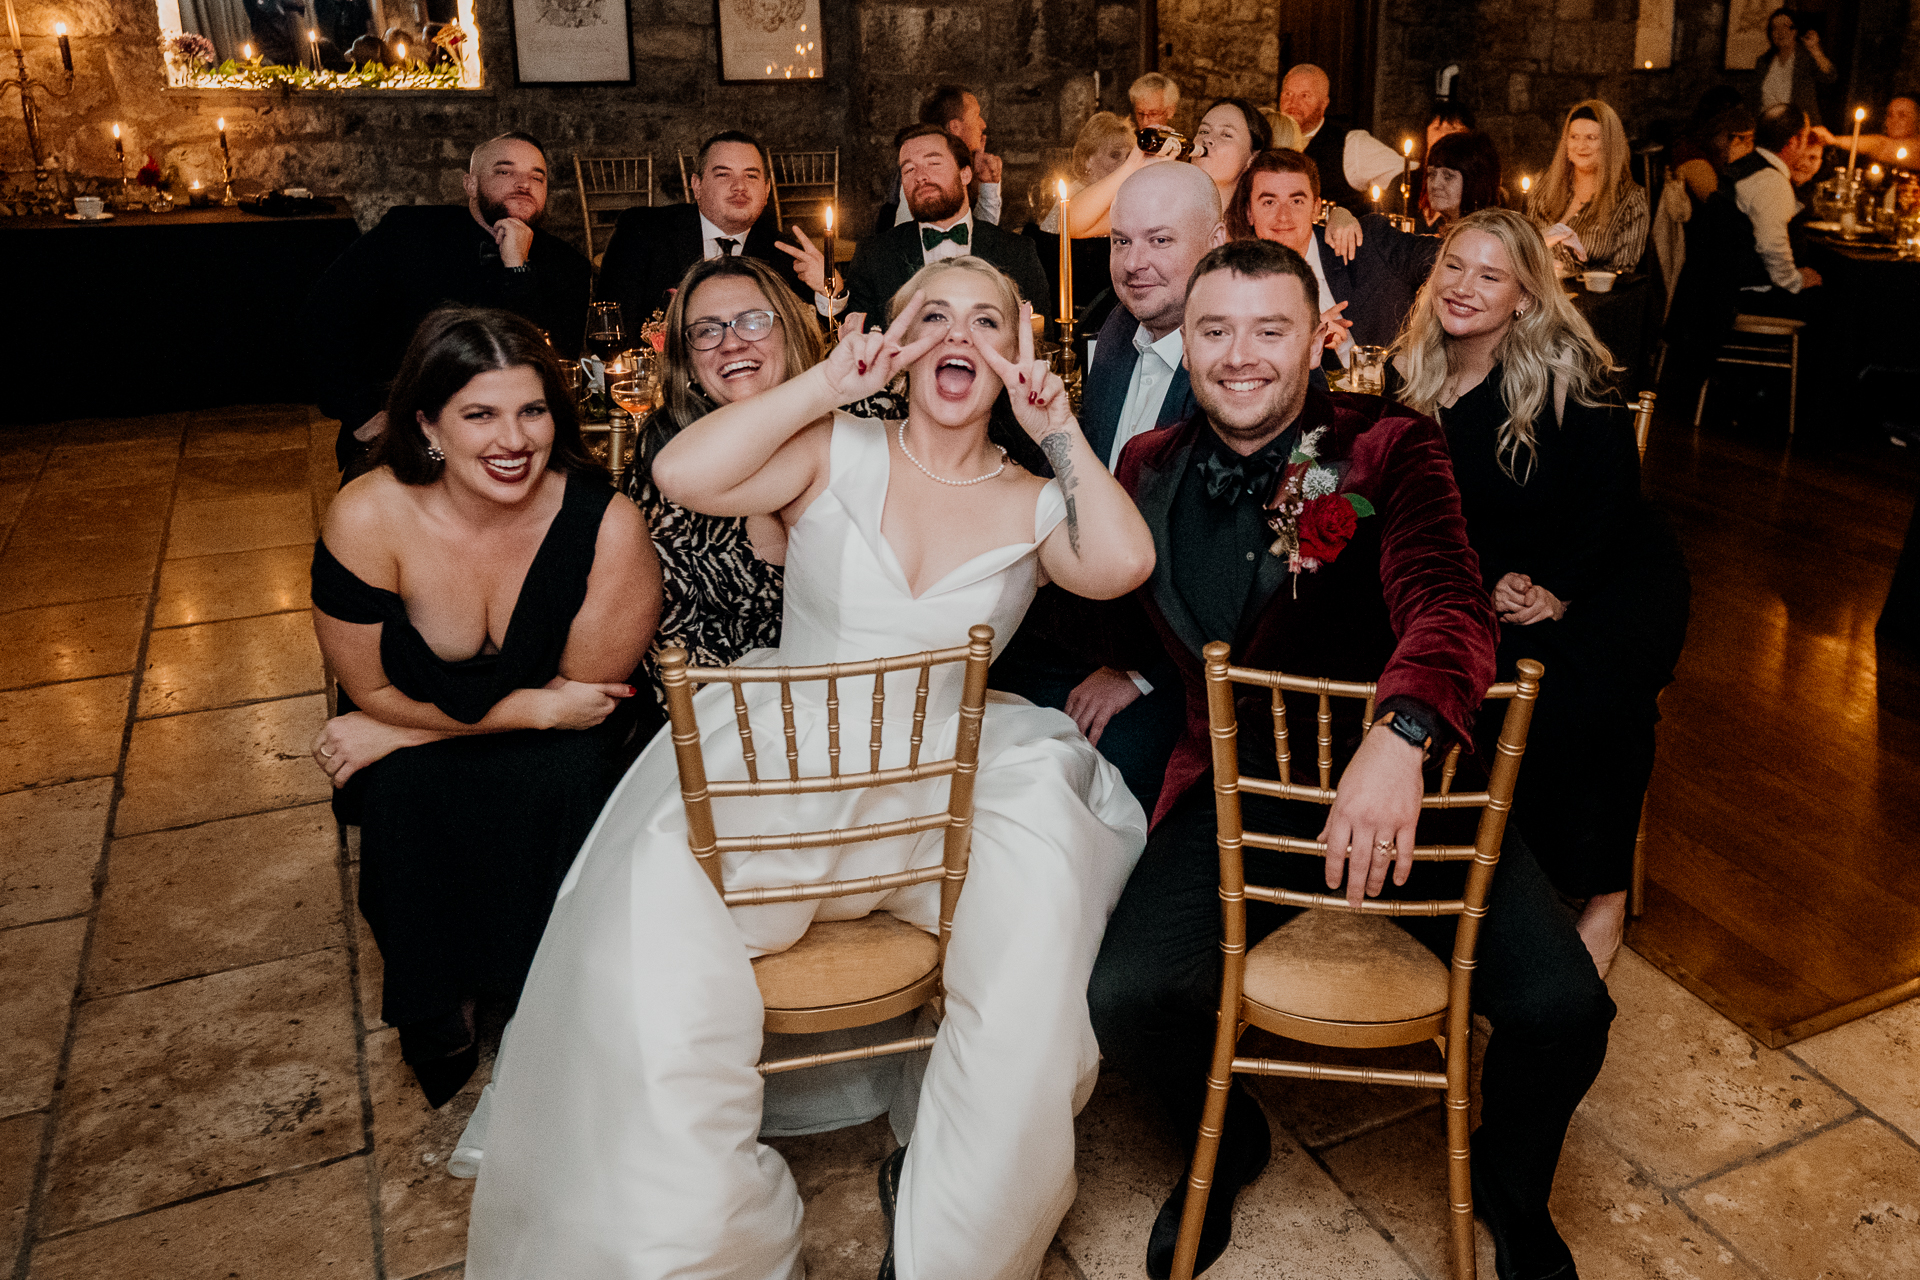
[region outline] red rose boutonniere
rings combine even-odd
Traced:
[[[1321,427],[1302,439],[1290,456],[1289,463],[1266,515],[1269,526],[1276,536],[1269,553],[1287,559],[1290,573],[1313,572],[1337,559],[1357,529],[1358,520],[1376,513],[1371,503],[1360,494],[1338,492],[1344,464],[1318,464],[1316,448],[1325,429]]]

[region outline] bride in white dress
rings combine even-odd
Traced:
[[[813,918],[845,920],[879,909],[931,930],[937,919],[937,883],[882,894],[727,910],[689,853],[671,743],[661,733],[614,792],[562,888],[496,1068],[483,1147],[469,1235],[468,1280],[800,1280],[801,1200],[783,1158],[763,1144],[762,1006],[748,960],[792,946]],[[1058,378],[1033,359],[1029,313],[1003,275],[976,258],[930,265],[903,289],[888,333],[862,333],[855,315],[825,364],[693,424],[656,459],[653,476],[676,502],[716,516],[778,511],[789,531],[782,647],[748,656],[753,665],[810,665],[956,645],[980,621],[994,626],[997,650],[1015,631],[1042,577],[1094,599],[1123,595],[1149,576],[1154,555],[1146,525],[1083,440]],[[1073,1120],[1098,1067],[1084,990],[1106,921],[1145,842],[1145,817],[1115,772],[1062,713],[992,693],[984,722],[969,873],[948,954],[946,1015],[923,1070],[908,1070],[893,1127],[911,1136],[900,1178],[891,1263],[905,1280],[1032,1280],[1075,1191]],[[722,832],[796,830],[882,821],[943,806],[942,781],[881,791],[716,803]],[[728,857],[729,887],[868,875],[939,862],[939,831],[836,849],[770,851]],[[871,1118],[888,1103],[834,1067],[779,1078],[790,1132]],[[1003,386],[1057,475],[1042,483],[987,441],[988,413]],[[710,776],[743,776],[729,692],[721,685],[696,698]],[[834,411],[880,390],[901,370],[911,377],[910,413],[903,427]],[[960,683],[953,667],[929,703],[928,748],[951,751]],[[802,762],[825,770],[824,712],[799,705]],[[780,710],[762,701],[753,717],[769,746],[780,743]],[[910,717],[911,683],[886,701]],[[866,708],[866,693],[843,687],[842,706]]]

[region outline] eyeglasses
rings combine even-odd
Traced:
[[[685,326],[683,332],[690,347],[697,351],[713,350],[721,345],[729,328],[743,342],[757,342],[771,333],[778,318],[775,313],[765,310],[753,310],[741,314],[731,321],[704,320]]]

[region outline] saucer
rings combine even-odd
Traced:
[[[74,213],[68,213],[63,216],[69,220],[89,222],[112,220],[115,215],[109,212],[104,212],[98,215],[91,216]]]
[[[1838,233],[1843,230],[1840,222],[1824,220],[1822,221],[1810,221],[1804,224],[1805,230],[1827,233]]]

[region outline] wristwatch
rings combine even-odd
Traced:
[[[1433,730],[1418,713],[1402,709],[1387,712],[1375,721],[1375,727],[1384,725],[1397,735],[1424,752],[1431,746],[1434,737]]]

